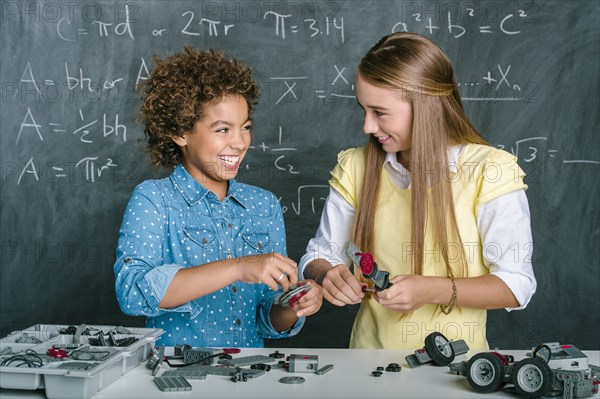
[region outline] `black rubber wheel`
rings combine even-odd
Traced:
[[[455,356],[454,350],[445,336],[438,332],[433,332],[426,337],[424,342],[426,351],[434,364],[438,366],[446,366],[454,360]]]
[[[533,357],[535,358],[539,358],[545,362],[546,363],[548,363],[551,358],[552,354],[550,347],[544,344],[542,344],[535,348],[533,352]]]
[[[504,365],[499,357],[491,353],[484,352],[474,355],[469,361],[467,365],[467,379],[470,385],[479,393],[488,393],[496,391],[503,385],[505,373]]]
[[[518,362],[513,369],[512,381],[518,393],[524,397],[533,398],[540,398],[548,391],[551,386],[553,378],[553,374],[549,366],[540,358],[529,358]]]

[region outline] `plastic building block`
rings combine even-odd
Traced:
[[[188,349],[189,349],[193,348],[189,345],[187,344],[178,344],[174,346],[174,355],[177,356],[183,356],[183,352]]]
[[[277,369],[286,368],[286,362],[283,360],[279,360],[277,364],[272,365],[271,368],[272,370]]]
[[[285,357],[285,354],[281,353],[277,350],[276,351],[268,355],[276,359],[280,359]]]
[[[165,347],[161,346],[153,349],[151,355],[146,364],[146,367],[152,371],[152,376],[156,376],[158,372],[161,368],[163,363]]]
[[[203,372],[212,375],[227,376],[229,377],[235,374],[237,371],[235,368],[229,367],[211,366],[198,364],[196,365],[185,366],[184,370],[190,370],[196,372]]]
[[[266,372],[270,371],[272,368],[272,366],[267,364],[259,363],[261,364],[254,364],[250,366],[251,369],[260,370],[262,370]]]
[[[320,375],[326,374],[327,372],[331,371],[334,367],[334,365],[332,364],[328,364],[324,366],[316,371],[315,374]]]
[[[561,345],[557,343],[544,343],[533,350],[531,356],[519,361],[515,361],[514,357],[496,352],[484,352],[476,354],[467,361],[450,364],[450,371],[467,377],[468,382],[475,391],[485,393],[496,391],[506,386],[521,395],[531,398],[538,398],[544,396],[571,398],[581,398],[591,396],[597,393],[600,382],[600,367],[588,364],[588,358],[579,349],[572,345]]]
[[[161,377],[155,377],[154,380],[155,383],[160,390],[164,392],[183,391],[190,391],[192,388],[188,381],[184,378],[179,376],[169,377],[165,377],[159,376]]]
[[[248,378],[255,378],[265,374],[265,370],[259,369],[243,369],[238,367],[237,369],[236,367],[236,373],[229,379],[233,382],[243,382],[247,381]]]
[[[293,354],[288,357],[288,372],[314,372],[318,370],[318,355],[309,355]]]
[[[269,356],[259,355],[251,355],[253,356],[248,356],[229,359],[220,359],[217,363],[228,366],[238,367],[255,364],[275,362],[277,360]]]
[[[346,249],[346,254],[352,260],[355,265],[359,267],[363,275],[374,283],[376,291],[380,291],[386,289],[393,284],[389,282],[389,272],[379,270],[377,265],[373,258],[372,254],[368,253],[363,253],[355,244],[351,242]]]
[[[167,370],[161,374],[161,377],[173,377],[177,376],[182,377],[189,380],[201,380],[205,379],[208,374],[207,372],[199,370],[191,370],[188,368],[185,369]]]
[[[208,348],[187,348],[183,350],[183,359],[184,363],[188,364],[192,364],[201,363],[206,365],[210,365],[214,363],[215,357],[223,353],[222,351]]]
[[[432,363],[438,366],[447,366],[454,360],[456,355],[460,355],[468,352],[469,348],[464,340],[450,341],[442,334],[438,332],[434,332],[425,337],[425,344],[424,348],[418,349],[412,354],[405,357],[406,362],[408,363],[409,367],[414,368],[427,363]]]
[[[401,370],[401,366],[397,363],[390,363],[385,369],[385,371],[390,372],[400,372]]]

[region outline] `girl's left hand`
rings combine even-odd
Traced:
[[[311,289],[307,291],[305,295],[296,302],[293,307],[298,317],[309,316],[317,312],[320,308],[322,304],[323,298],[323,294],[322,287],[312,280],[308,279],[299,282],[298,285],[310,285]]]
[[[397,312],[408,313],[413,311],[430,302],[431,287],[427,283],[427,277],[415,275],[396,275],[390,281],[394,285],[373,295],[374,299],[383,306],[389,309]]]

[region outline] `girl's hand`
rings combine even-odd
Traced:
[[[387,289],[376,293],[373,298],[384,307],[397,312],[408,313],[413,311],[428,303],[431,303],[431,288],[427,283],[427,277],[414,275],[399,275],[393,277],[390,281],[394,284]]]
[[[362,291],[362,286],[355,277],[345,265],[337,265],[328,270],[322,280],[321,286],[323,287],[323,296],[331,303],[338,306],[342,306],[350,304],[356,304],[361,302],[365,295]]]
[[[280,285],[285,293],[292,284],[296,284],[298,280],[297,275],[297,264],[293,260],[278,253],[268,253],[270,254],[252,255],[242,257],[235,259],[241,264],[239,268],[239,280],[248,283],[261,283],[265,284],[275,291],[276,291]]]
[[[304,280],[299,282],[299,285],[310,285],[311,289],[307,291],[305,295],[303,296],[294,304],[293,309],[295,310],[298,317],[309,316],[317,312],[320,308],[322,304],[323,298],[323,291],[321,287],[317,283],[312,280]]]

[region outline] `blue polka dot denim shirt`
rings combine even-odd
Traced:
[[[181,269],[224,259],[264,253],[276,252],[286,255],[285,227],[279,203],[273,194],[265,190],[230,180],[227,196],[221,201],[189,175],[183,166],[179,164],[169,178],[145,181],[136,187],[127,206],[119,234],[116,262],[114,266],[117,298],[121,309],[128,315],[147,316],[146,327],[161,328],[166,331],[157,342],[158,345],[188,344],[195,347],[264,347],[263,338],[283,338],[296,335],[302,327],[305,317],[300,318],[289,331],[277,332],[270,322],[270,310],[276,297],[280,292],[273,291],[263,284],[249,284],[238,281],[217,291],[172,309],[159,308],[159,304],[176,272]]]

